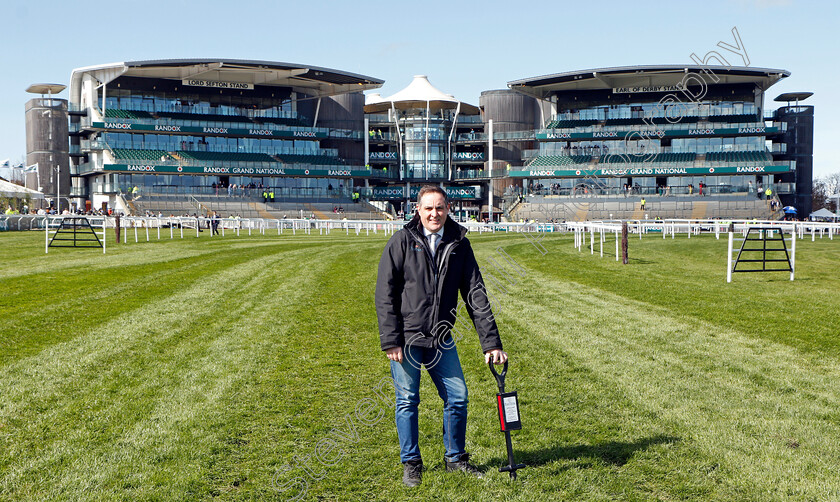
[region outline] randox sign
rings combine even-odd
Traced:
[[[320,139],[328,137],[327,133],[322,131],[309,131],[262,129],[243,129],[223,127],[202,127],[175,125],[125,123],[109,121],[105,122],[92,122],[92,127],[100,129],[113,130],[149,131],[163,133],[197,133],[203,135],[226,135],[260,137],[269,137],[297,139]]]
[[[530,171],[526,170],[512,171],[508,172],[511,177],[530,178],[543,177],[547,178],[556,177],[569,178],[582,177],[654,176],[671,175],[720,175],[750,173],[783,173],[790,172],[791,168],[789,164],[781,165],[736,166],[714,167],[645,167],[623,168],[619,167],[613,168],[586,169],[584,164],[581,168],[572,170],[566,169],[542,169]]]
[[[147,164],[105,164],[102,170],[111,172],[167,174],[188,175],[192,174],[203,175],[266,176],[296,176],[319,177],[344,177],[357,176],[361,177],[370,175],[370,171],[366,170],[340,169],[310,169],[275,167],[227,167],[193,166],[161,165]]]
[[[372,187],[372,198],[375,200],[397,200],[406,198],[405,191],[405,187],[392,186],[390,187]],[[465,200],[478,198],[476,187],[471,186],[469,187],[446,187],[447,197],[451,200]],[[412,186],[408,198],[415,201],[421,188],[420,186]]]
[[[675,137],[709,136],[716,135],[757,135],[774,134],[780,132],[778,127],[759,126],[755,127],[721,128],[673,129],[669,130],[659,129],[624,130],[608,131],[580,132],[565,132],[548,130],[547,132],[537,132],[535,136],[539,140],[558,140],[600,138],[624,138],[630,135],[632,139]]]

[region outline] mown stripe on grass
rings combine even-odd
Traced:
[[[35,353],[50,345],[69,340],[92,327],[191,284],[205,274],[276,252],[275,246],[260,245],[242,249],[215,249],[210,247],[195,256],[185,258],[175,249],[153,253],[147,248],[135,247],[131,253],[106,266],[42,273],[0,280],[0,288],[9,292],[0,301],[4,315],[0,322],[0,364],[4,364]],[[283,249],[290,250],[308,246],[304,244],[283,244]],[[157,256],[159,261],[148,261],[147,255]]]
[[[303,250],[254,260],[207,276],[189,288],[121,316],[70,343],[54,346],[33,357],[4,368],[2,382],[4,437],[4,491],[61,493],[62,489],[83,495],[86,489],[109,488],[120,481],[110,476],[106,466],[115,463],[123,468],[144,460],[135,472],[141,479],[128,483],[142,494],[164,490],[181,498],[193,483],[203,487],[200,469],[183,469],[192,463],[188,452],[203,453],[212,444],[210,431],[202,429],[202,416],[215,406],[224,408],[222,397],[236,379],[244,378],[250,369],[248,351],[239,346],[243,329],[249,329],[249,315],[273,293],[293,298],[298,293],[294,284],[307,285],[306,268],[317,268],[331,250],[325,248],[316,253]],[[41,481],[40,472],[51,472],[59,477]],[[284,265],[286,261],[311,263],[308,267]],[[158,462],[169,469],[161,473]],[[229,325],[242,320],[243,327]]]
[[[567,353],[602,378],[611,381],[640,409],[648,411],[718,462],[732,475],[719,478],[733,497],[822,497],[840,494],[839,482],[828,482],[836,465],[840,448],[834,439],[839,431],[836,410],[839,403],[836,383],[840,377],[840,367],[834,359],[803,353],[784,345],[750,337],[703,322],[687,323],[679,313],[586,286],[560,281],[531,270],[521,294],[507,298],[514,308],[529,319],[529,334]]]

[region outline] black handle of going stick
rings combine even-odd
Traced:
[[[505,379],[508,369],[508,363],[507,359],[504,363],[502,372],[500,374],[496,371],[494,363],[491,358],[488,364],[492,373],[496,379],[498,387],[499,387],[500,393],[504,393]]]

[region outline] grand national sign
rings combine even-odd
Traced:
[[[369,170],[342,168],[329,169],[274,167],[238,167],[226,166],[222,167],[212,166],[148,164],[105,164],[102,170],[112,172],[167,174],[190,175],[216,175],[249,176],[284,176],[333,178],[350,177],[362,177],[371,175]]]
[[[587,165],[581,165],[581,168],[572,170],[568,169],[556,169],[524,170],[510,171],[509,176],[516,178],[568,178],[601,177],[644,176],[661,176],[666,175],[670,176],[689,175],[725,175],[749,173],[783,173],[792,171],[791,163],[782,163],[773,165],[739,166],[705,167],[656,167],[651,164],[641,167],[626,168],[620,167],[609,168],[587,169]]]

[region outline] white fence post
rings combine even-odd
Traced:
[[[732,275],[732,262],[733,240],[733,232],[731,229],[728,233],[727,263],[727,283],[731,283]]]
[[[790,259],[791,261],[790,265],[791,269],[790,280],[792,281],[794,280],[795,262],[796,240],[796,233],[794,228],[791,237],[791,255]]]

